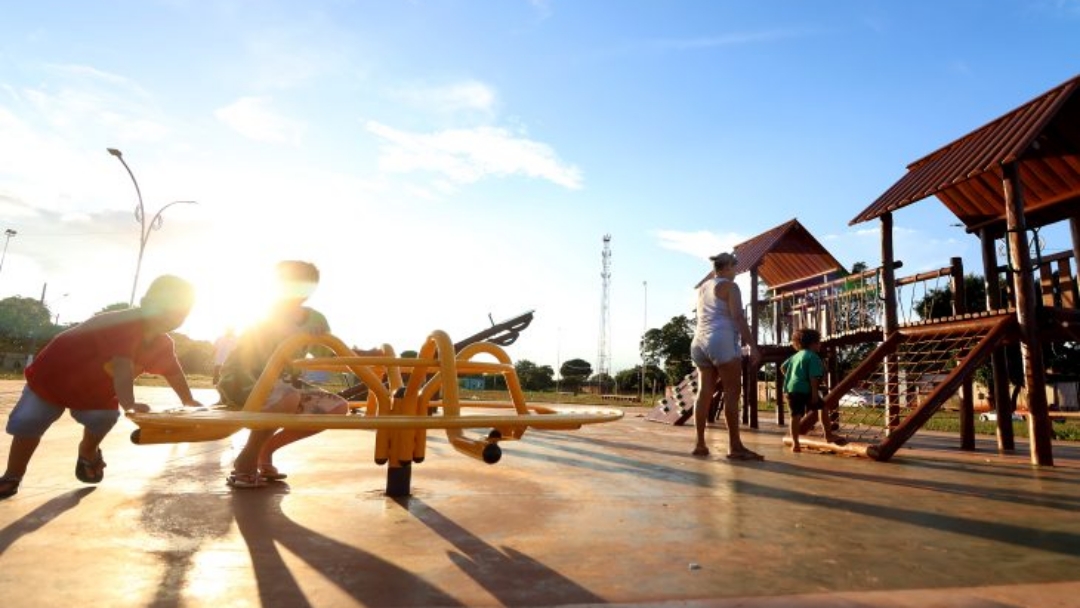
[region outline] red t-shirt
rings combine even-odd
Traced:
[[[166,375],[183,372],[176,358],[172,339],[166,335],[155,336],[146,344],[142,319],[125,319],[129,314],[123,311],[103,314],[81,325],[62,332],[52,339],[25,370],[27,383],[38,396],[51,403],[73,409],[88,410],[115,409],[118,405],[112,377],[112,360],[116,356],[132,360],[134,377],[144,372]]]

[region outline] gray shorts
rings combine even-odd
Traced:
[[[15,406],[10,413],[6,428],[8,434],[19,437],[42,437],[47,430],[63,413],[66,408],[73,418],[95,436],[103,437],[115,426],[120,414],[119,409],[105,410],[87,410],[71,409],[45,401],[33,392],[27,384]]]
[[[691,346],[691,359],[696,367],[715,367],[741,357],[742,353],[738,335],[732,332],[716,332],[704,338],[694,337]]]

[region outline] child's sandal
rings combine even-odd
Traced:
[[[279,481],[286,479],[288,475],[279,471],[273,464],[265,464],[263,465],[259,465],[258,469],[260,478],[270,482]]]
[[[0,500],[8,498],[18,493],[19,486],[21,482],[21,478],[10,476],[4,476],[0,478]]]
[[[234,471],[226,479],[227,485],[233,488],[240,489],[251,489],[265,487],[267,482],[257,473],[239,473]]]

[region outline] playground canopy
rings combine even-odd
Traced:
[[[1072,217],[1080,197],[1080,95],[1076,94],[1080,81],[1077,76],[991,122],[909,165],[907,173],[873,203],[848,223],[852,225],[874,219],[930,196],[937,196],[971,233],[984,229],[992,236],[999,237],[1006,232],[1006,203],[1003,187],[1003,166],[1016,162],[1023,193],[1024,213],[1029,227],[1039,227]]]
[[[762,281],[772,289],[794,289],[813,281],[822,282],[846,274],[845,268],[795,218],[734,246],[734,251],[737,258],[736,274],[756,270]],[[710,271],[696,286],[713,277],[714,273]]]

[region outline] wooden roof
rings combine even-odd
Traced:
[[[736,270],[737,275],[755,268],[761,280],[772,289],[799,284],[836,273],[845,274],[845,269],[795,218],[735,246],[734,250],[737,260]],[[711,271],[696,286],[714,276]]]
[[[1080,196],[1080,95],[1076,94],[1080,81],[1079,75],[980,128],[909,165],[907,173],[872,204],[849,222],[853,225],[876,218],[930,196],[936,196],[971,232],[985,227],[994,235],[1003,234],[1005,227],[1005,205],[1001,166],[1018,162],[1027,224],[1032,227],[1046,225],[1075,215]]]

